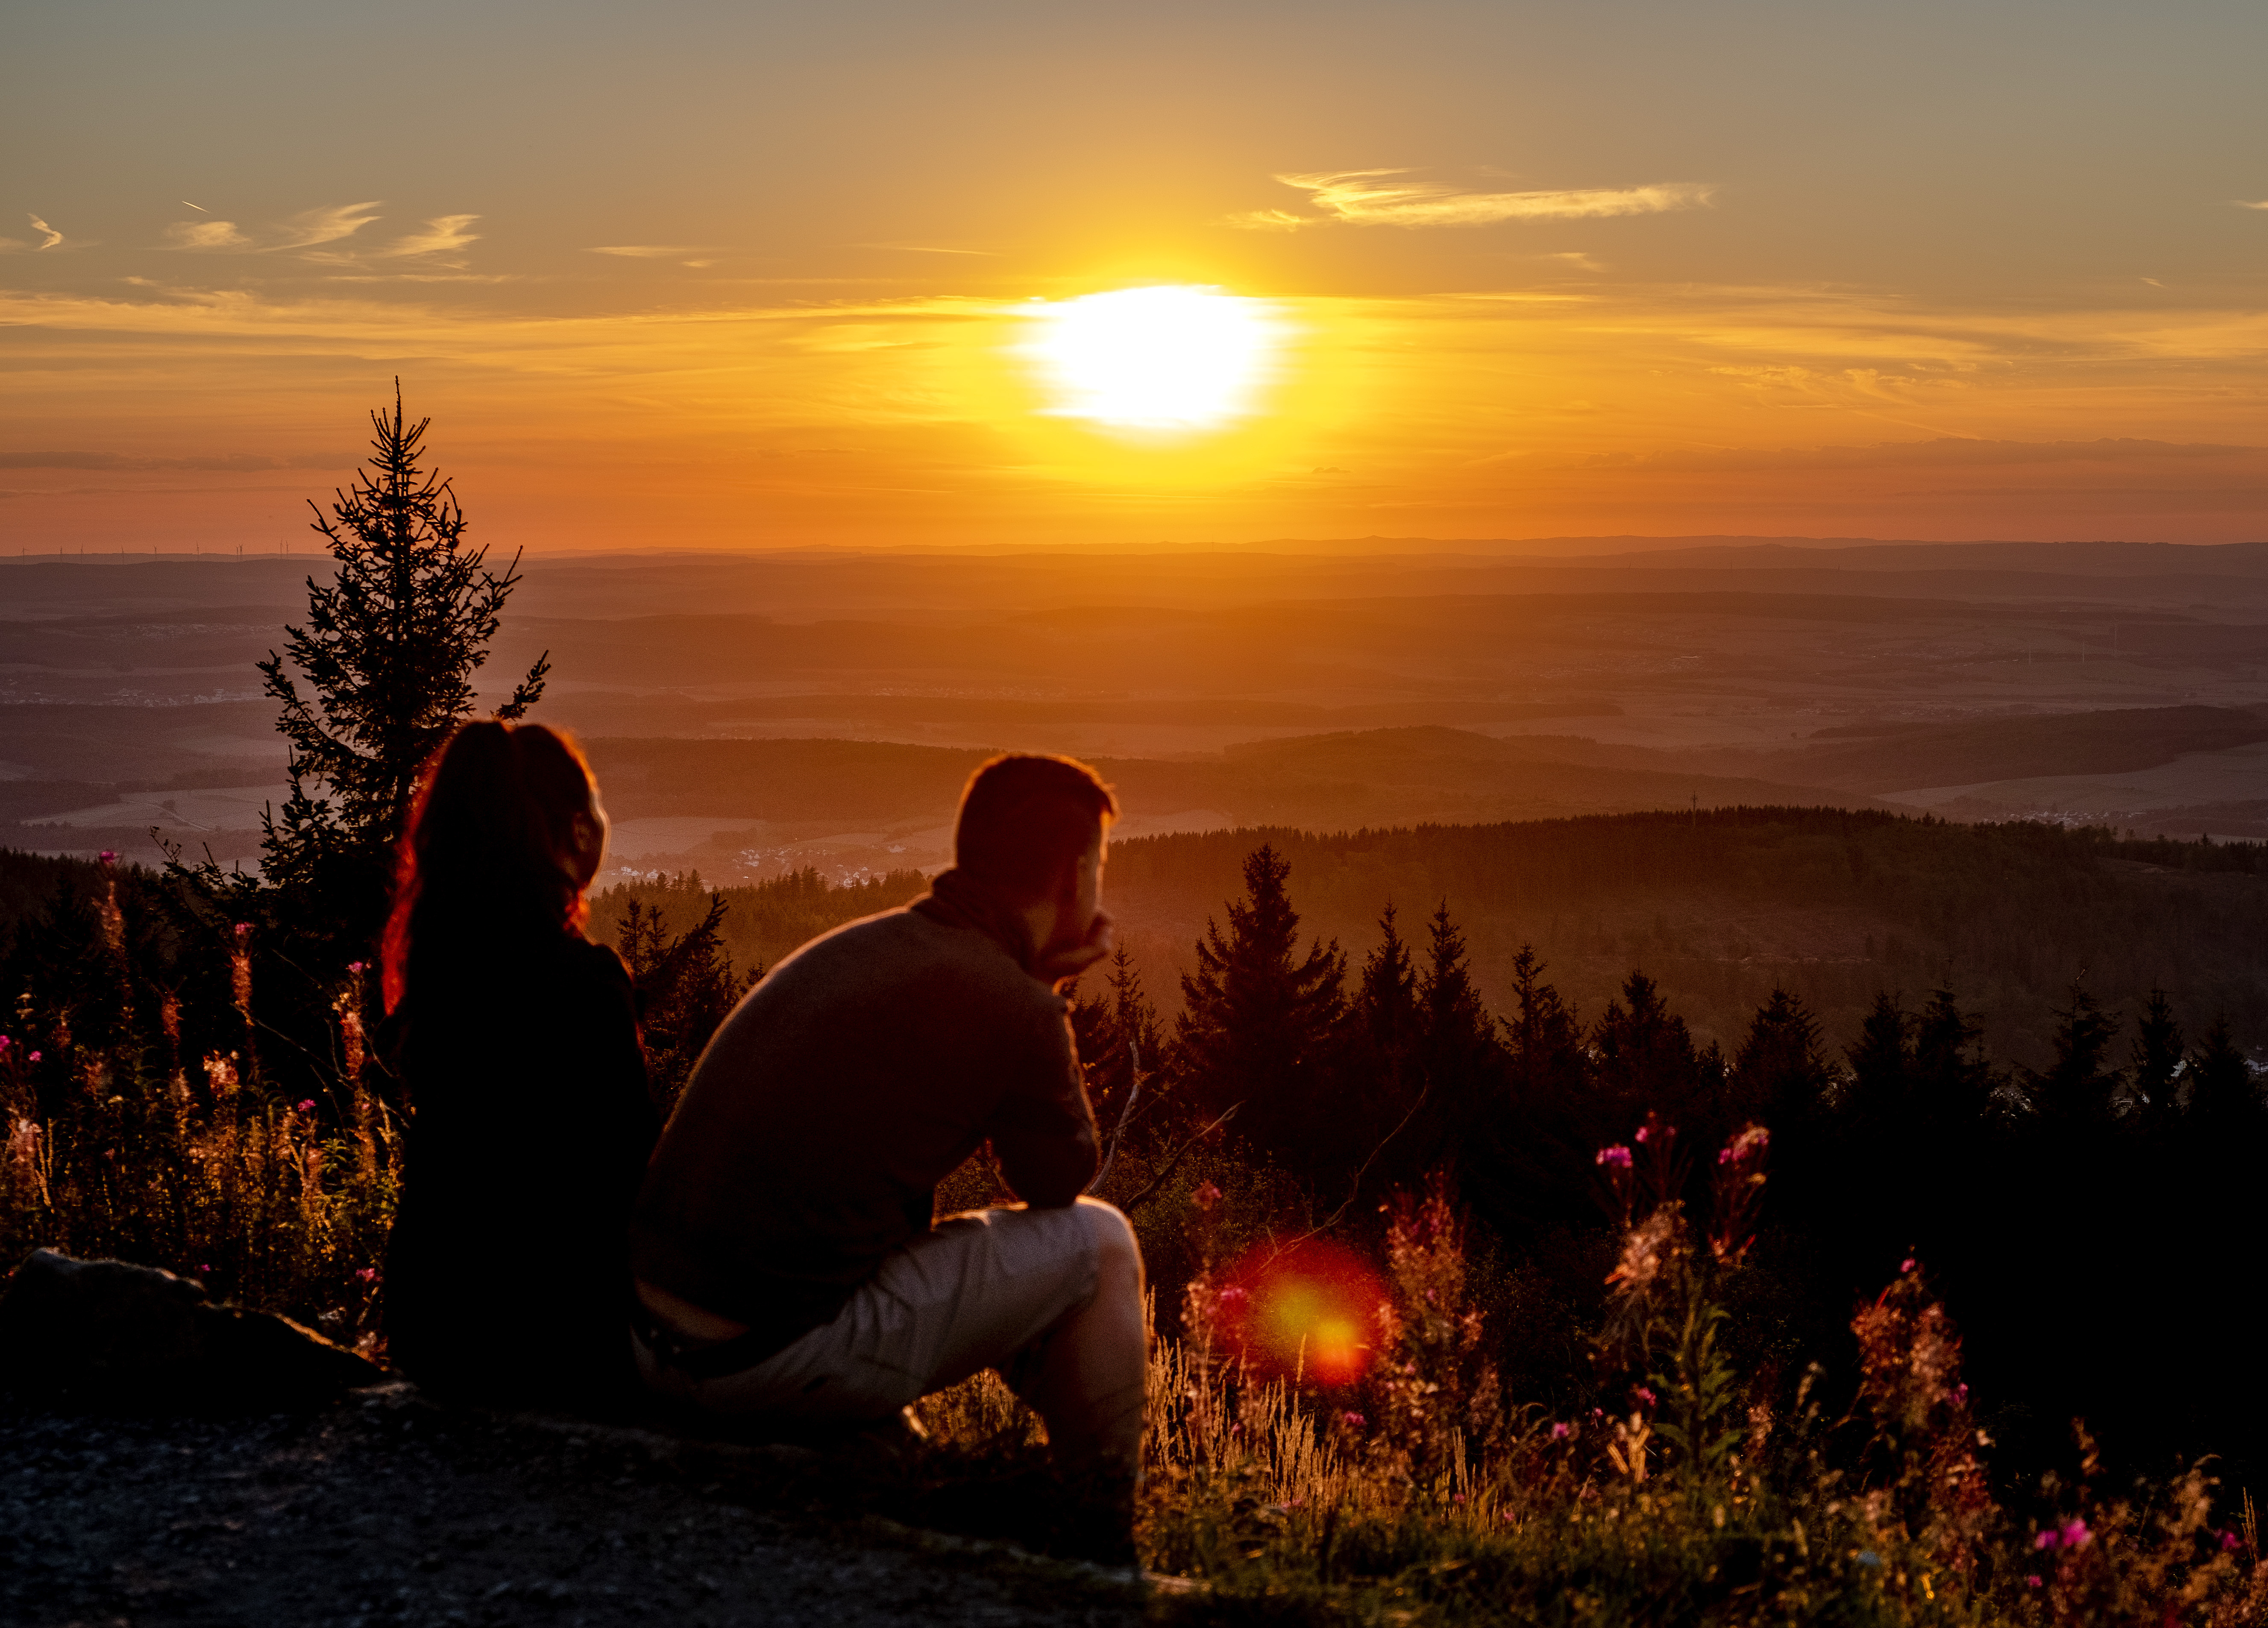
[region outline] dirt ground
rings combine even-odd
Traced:
[[[1096,1625],[1139,1622],[1147,1589],[1130,1574],[1025,1556],[996,1543],[939,1536],[859,1512],[857,1470],[799,1449],[725,1449],[551,1421],[440,1412],[401,1386],[366,1392],[324,1413],[227,1420],[63,1416],[0,1402],[0,1621],[24,1628],[321,1623],[344,1628],[385,1624],[829,1624]]]

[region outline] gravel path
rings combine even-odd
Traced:
[[[1145,1616],[1141,1590],[1125,1574],[1023,1556],[1001,1546],[933,1536],[866,1515],[842,1464],[796,1449],[725,1449],[564,1423],[444,1412],[392,1386],[320,1414],[220,1421],[67,1417],[0,1404],[0,1622],[27,1628],[105,1624],[793,1624],[905,1628],[907,1624],[1132,1625]]]

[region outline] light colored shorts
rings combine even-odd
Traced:
[[[913,1401],[991,1367],[1018,1384],[1020,1358],[1028,1363],[1055,1325],[1091,1302],[1097,1289],[1099,1246],[1094,1222],[1075,1206],[1052,1209],[994,1208],[954,1215],[889,1255],[834,1320],[749,1368],[710,1378],[695,1378],[659,1359],[635,1332],[631,1348],[640,1373],[650,1390],[713,1413],[752,1421],[771,1419],[795,1432],[851,1429],[887,1419]]]

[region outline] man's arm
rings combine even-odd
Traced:
[[[1005,1179],[1020,1199],[1034,1208],[1064,1207],[1072,1204],[1095,1177],[1099,1166],[1098,1137],[1066,1016],[1036,1024],[1031,1040],[1012,1060],[1007,1089],[987,1132]]]

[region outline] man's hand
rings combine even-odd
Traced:
[[[1035,977],[1053,986],[1078,976],[1111,954],[1115,945],[1115,923],[1108,912],[1097,911],[1085,937],[1074,944],[1062,947],[1049,946],[1035,961],[1032,970]]]

